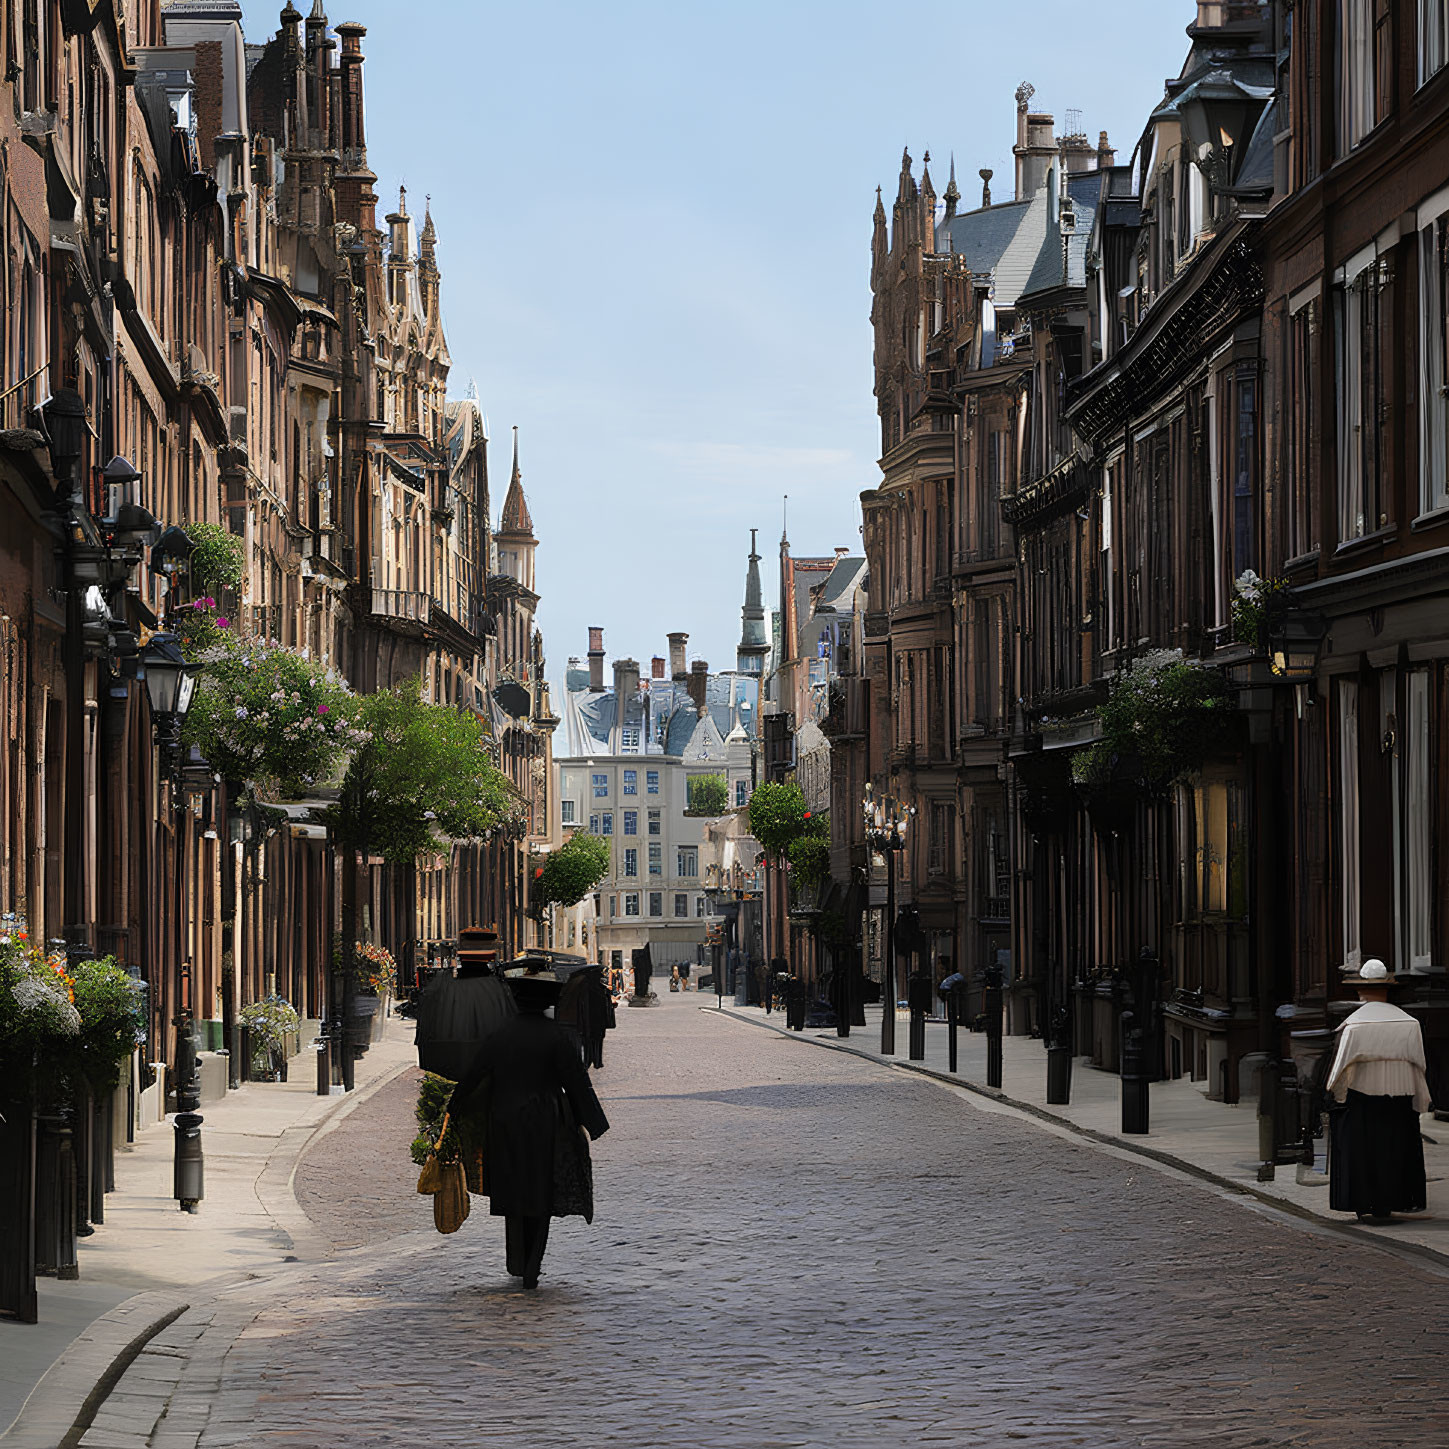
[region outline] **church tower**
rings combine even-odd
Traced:
[[[737,669],[740,673],[761,674],[768,649],[759,565],[760,558],[756,548],[756,530],[752,529],[745,598],[742,613],[742,632],[737,651]]]
[[[522,487],[518,453],[518,428],[513,427],[513,457],[510,481],[502,508],[499,526],[495,533],[499,572],[512,578],[530,592],[535,592],[535,553],[537,546],[530,515]]]

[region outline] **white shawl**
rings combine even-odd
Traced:
[[[1425,1075],[1425,1059],[1420,1024],[1406,1012],[1387,1003],[1367,1002],[1348,1016],[1339,1029],[1339,1045],[1326,1087],[1341,1102],[1349,1089],[1368,1095],[1412,1097],[1415,1112],[1427,1111],[1431,1102]]]

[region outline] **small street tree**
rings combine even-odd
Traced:
[[[609,841],[581,831],[573,834],[559,849],[548,854],[539,868],[532,896],[533,913],[539,919],[552,904],[570,907],[578,903],[607,873],[610,857]]]
[[[342,854],[342,987],[344,1019],[350,1015],[356,978],[357,903],[366,856],[379,855],[395,866],[411,868],[421,854],[445,851],[452,840],[479,839],[494,830],[522,826],[523,803],[507,778],[494,764],[477,719],[456,709],[422,701],[419,681],[412,679],[394,689],[357,697],[353,718],[360,737],[344,777],[338,801],[322,813]],[[344,1084],[351,1087],[351,1052],[343,1050]]]

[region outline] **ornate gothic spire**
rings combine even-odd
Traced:
[[[500,533],[517,534],[533,537],[533,526],[522,487],[518,448],[518,427],[513,427],[513,455],[511,475],[500,518]]]

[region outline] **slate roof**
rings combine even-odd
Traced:
[[[993,272],[1021,225],[1029,206],[1029,202],[1009,202],[958,215],[937,225],[935,247],[938,253],[953,252],[962,256],[973,273],[984,275]]]
[[[1068,177],[1067,188],[1074,205],[1077,220],[1076,229],[1068,241],[1066,286],[1078,288],[1086,286],[1086,259],[1088,244],[1101,194],[1102,178],[1101,173],[1092,172]],[[1025,296],[1063,285],[1062,264],[1062,235],[1056,217],[1049,208],[1045,234],[1029,278],[1020,295]]]

